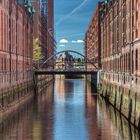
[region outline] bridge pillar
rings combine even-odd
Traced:
[[[98,82],[98,73],[96,71],[95,73],[91,74],[91,84],[97,88]]]

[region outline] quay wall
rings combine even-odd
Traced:
[[[101,96],[103,96],[106,100],[107,102],[111,103],[112,106],[116,109],[129,121],[140,130],[140,93],[139,86],[136,86],[134,82],[133,83],[133,78],[125,75],[128,79],[127,84],[125,80],[125,85],[123,78],[124,78],[124,74],[114,74],[102,72],[100,72],[100,76],[99,77],[100,81],[98,85],[98,90]],[[106,76],[113,77],[113,79],[109,78],[109,81],[106,77]],[[119,77],[122,80],[115,80]],[[109,75],[113,75],[114,76],[109,76]],[[139,78],[138,80],[140,80]]]
[[[21,135],[23,134],[23,136],[25,132],[21,132],[20,129],[21,128],[15,127],[12,126],[17,126],[18,123],[24,120],[24,124],[30,124],[32,127],[32,125],[34,122],[33,118],[32,120],[33,115],[31,110],[34,109],[35,113],[40,107],[42,108],[46,108],[46,105],[49,105],[51,100],[52,102],[53,100],[53,96],[50,95],[52,94],[54,89],[53,86],[53,82],[49,81],[45,86],[47,86],[41,89],[43,90],[39,93],[39,97],[35,100],[32,98],[31,98],[24,103],[24,105],[20,105],[20,107],[12,111],[9,116],[5,117],[3,117],[3,120],[0,120],[0,132],[3,132],[1,133],[0,134],[0,138],[9,139],[9,134],[11,134],[11,128],[13,131],[17,131],[17,139],[21,139]],[[29,125],[25,126],[23,127],[25,127],[25,131],[27,131],[31,133],[32,129],[29,128]]]
[[[17,109],[21,106],[22,106],[28,102],[33,98],[34,98],[35,94],[34,89],[34,82],[35,81],[31,80],[29,81],[28,81],[13,85],[6,88],[0,90],[0,122],[4,119],[10,115],[10,113]],[[40,93],[43,88],[47,86],[54,80],[53,76],[41,76],[39,77],[38,78],[37,85],[38,93]]]
[[[120,114],[117,110],[116,112],[116,109],[105,101],[103,97],[99,96],[98,100],[99,108],[100,112],[101,112],[100,116],[104,115],[104,113],[107,115],[111,123],[112,123],[116,130],[116,127],[118,131],[121,135],[122,133],[122,138],[125,138],[123,139],[128,140],[128,136],[132,137],[131,138],[131,140],[135,140],[139,139],[139,132],[133,125],[129,125],[131,124],[121,115]]]

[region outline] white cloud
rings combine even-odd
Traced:
[[[68,40],[64,39],[62,39],[61,38],[60,43],[68,43]]]
[[[72,43],[84,43],[84,41],[82,40],[75,40],[77,41],[73,40]]]
[[[77,41],[73,40],[72,39],[72,43],[77,43]]]
[[[82,40],[77,40],[77,43],[84,43],[84,41]]]
[[[62,44],[58,46],[62,47],[66,47],[65,46],[64,44]]]

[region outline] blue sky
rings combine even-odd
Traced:
[[[55,29],[57,45],[57,51],[65,50],[68,49],[77,51],[82,53],[85,51],[83,50],[84,42],[81,40],[84,40],[84,35],[86,31],[93,14],[93,12],[98,1],[99,0],[54,0],[55,18]]]

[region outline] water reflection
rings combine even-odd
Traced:
[[[63,82],[62,83],[62,87],[66,87],[64,88],[62,88],[63,91],[61,93],[63,92],[64,100],[60,100],[60,98],[62,99],[58,93],[58,91],[61,91],[61,86],[55,91],[56,96],[55,97],[55,118],[54,129],[55,127],[54,134],[55,140],[75,140],[79,139],[82,140],[86,140],[88,136],[85,125],[85,120],[84,100],[84,81],[82,80],[67,80]],[[58,82],[59,85],[59,82],[60,81],[56,81],[56,86]]]
[[[48,87],[41,91],[39,98],[35,101],[31,101],[22,108],[12,114],[0,124],[0,140],[78,140],[76,139],[83,140],[139,140],[138,134],[137,130],[133,127],[122,117],[114,109],[114,108],[105,103],[105,102],[91,87],[90,83],[86,82],[83,80],[72,80],[56,79],[55,85],[52,84]]]
[[[57,77],[55,84],[55,88],[56,86],[55,91],[56,95],[57,99],[58,99],[63,102],[64,101],[67,99],[67,96],[72,96],[73,94],[74,89],[74,85],[73,81],[69,80],[63,80],[65,79],[61,80],[58,78]]]
[[[29,103],[25,106],[19,110],[15,113],[10,115],[10,117],[5,120],[4,121],[0,123],[0,139],[5,140],[9,140],[26,139],[28,134],[31,133],[28,131],[30,131],[32,126],[32,122],[33,122],[31,118],[32,110],[32,102]],[[27,135],[24,135],[25,134]]]

